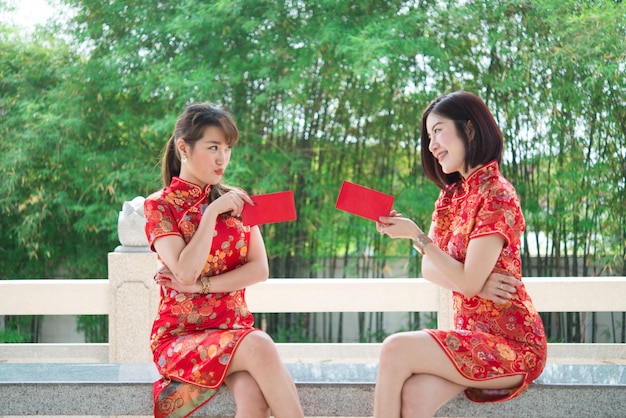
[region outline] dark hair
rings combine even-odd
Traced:
[[[458,182],[462,175],[458,172],[446,174],[442,171],[441,167],[429,149],[430,138],[427,131],[426,122],[428,115],[433,114],[453,120],[458,134],[465,145],[465,169],[476,167],[494,160],[501,164],[503,148],[503,136],[492,114],[484,102],[474,94],[463,91],[457,91],[437,98],[428,105],[422,114],[421,133],[421,158],[425,175],[441,189]]]
[[[177,121],[172,135],[166,144],[162,160],[161,173],[162,179],[164,186],[168,186],[171,182],[172,178],[180,175],[181,165],[180,156],[175,143],[181,139],[193,149],[197,141],[201,139],[204,134],[205,127],[214,126],[222,129],[225,135],[227,144],[232,147],[238,142],[239,134],[237,126],[232,116],[228,111],[208,103],[190,104],[179,117]],[[208,201],[212,201],[229,190],[231,190],[231,188],[222,184],[217,184],[212,187]]]

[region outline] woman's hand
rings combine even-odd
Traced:
[[[394,210],[392,210],[389,216],[384,217],[380,217],[378,222],[376,222],[377,229],[380,233],[385,234],[392,238],[402,238],[415,239],[415,237],[423,232],[413,221],[407,218],[403,218],[402,215]]]
[[[230,212],[230,215],[234,217],[239,217],[243,210],[245,203],[252,205],[254,205],[254,203],[250,197],[244,192],[240,190],[231,190],[210,203],[208,210],[211,210],[216,216],[220,214]]]
[[[513,297],[517,290],[516,287],[522,284],[522,282],[514,277],[496,273],[491,273],[484,285],[482,289],[477,295],[483,298],[490,300],[499,304],[504,304]]]
[[[156,272],[154,279],[157,284],[163,286],[170,288],[182,293],[200,293],[202,289],[202,285],[197,282],[197,281],[190,285],[185,285],[176,280],[174,275],[166,265],[164,265]]]

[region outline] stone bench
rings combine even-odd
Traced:
[[[159,377],[153,364],[71,363],[0,363],[0,412],[5,415],[99,415],[150,416],[152,412],[152,383]],[[475,404],[460,395],[439,410],[438,417],[626,417],[626,364],[549,364],[540,378],[521,396],[508,402],[489,404]],[[372,415],[373,392],[377,368],[375,363],[286,363],[295,380],[306,416],[325,417],[363,417]],[[228,389],[219,391],[216,397],[195,414],[199,417],[225,417],[234,415],[234,404]]]

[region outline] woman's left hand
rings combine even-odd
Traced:
[[[491,273],[484,285],[482,289],[477,295],[483,298],[490,300],[499,304],[506,304],[513,296],[517,290],[517,286],[522,284],[522,282],[514,277],[496,273]]]

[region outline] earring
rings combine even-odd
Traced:
[[[188,162],[187,161],[186,155],[185,157],[184,154],[181,158],[181,162],[184,163]]]

